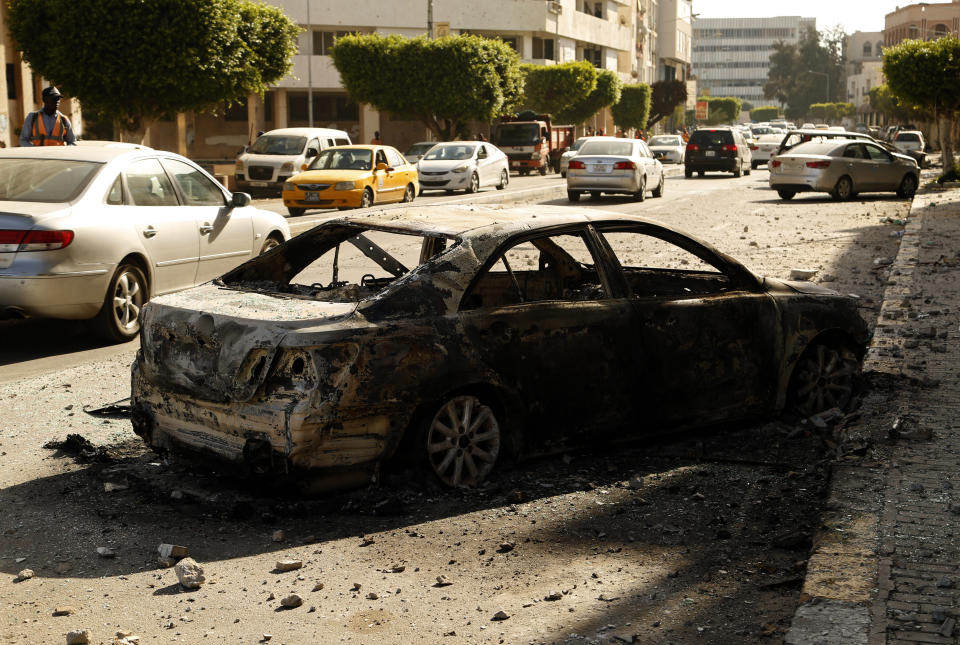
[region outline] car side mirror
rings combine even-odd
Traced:
[[[313,148],[308,148],[305,155],[305,158],[309,159],[310,158],[316,157],[318,154],[318,150],[317,150]]]
[[[232,207],[241,208],[250,205],[252,198],[250,194],[242,192],[235,192],[237,193],[232,193],[231,204]]]
[[[376,170],[384,170],[389,171],[393,169],[388,166],[388,164],[382,162],[378,162],[376,166]]]
[[[301,171],[306,171],[308,168],[308,164],[304,163],[305,164],[301,164]]]

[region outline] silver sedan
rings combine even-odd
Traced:
[[[855,140],[834,139],[820,142],[809,142],[797,145],[787,153],[774,157],[770,162],[769,185],[784,199],[791,199],[799,192],[828,192],[837,200],[847,200],[862,192],[896,192],[899,197],[912,198],[919,184],[919,170],[915,161],[908,156],[887,151],[875,143]]]
[[[661,163],[653,155],[643,140],[609,137],[593,137],[582,146],[576,157],[570,160],[566,180],[569,201],[577,201],[585,191],[595,198],[604,193],[631,194],[639,201],[645,200],[647,191],[652,191],[652,197],[661,197],[664,189],[664,176]]]
[[[650,138],[646,143],[655,157],[663,163],[673,163],[682,164],[684,161],[685,143],[680,135],[658,135]]]
[[[280,214],[252,208],[247,193],[231,193],[192,161],[175,154],[140,146],[20,147],[0,150],[0,317],[46,317],[66,319],[95,319],[97,330],[109,340],[120,342],[134,338],[139,331],[139,309],[150,297],[203,283],[290,238],[289,226]]]

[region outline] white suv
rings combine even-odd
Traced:
[[[898,150],[914,158],[920,167],[925,166],[925,141],[921,132],[914,130],[901,130],[895,134],[892,143]]]
[[[349,136],[345,131],[325,128],[284,128],[267,132],[259,136],[250,147],[237,158],[235,171],[238,190],[272,189],[281,190],[283,183],[293,175],[301,172],[303,164],[307,163],[322,150],[332,146],[352,144]]]

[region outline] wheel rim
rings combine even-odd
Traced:
[[[500,428],[493,410],[474,396],[464,395],[452,398],[434,415],[427,432],[426,446],[428,459],[435,474],[447,485],[456,487],[471,486],[483,480],[492,470],[496,462],[500,446]]]
[[[802,415],[809,416],[835,407],[845,410],[853,398],[855,378],[859,372],[859,365],[848,350],[839,350],[823,345],[817,345],[812,352],[808,352],[799,362],[796,369],[794,390],[796,398],[796,408]]]
[[[413,188],[409,184],[405,190],[404,198],[404,202],[409,202],[413,201]]]
[[[847,199],[850,195],[852,189],[852,185],[849,179],[845,177],[840,179],[839,184],[838,182],[837,192],[841,199]]]
[[[279,242],[274,238],[271,237],[266,240],[262,249],[261,254],[265,253],[279,246]]]
[[[477,192],[477,191],[479,187],[479,181],[477,176],[475,175],[471,176],[470,192]]]
[[[503,170],[501,174],[501,185],[502,187],[506,187],[508,183],[508,175],[507,171]]]
[[[132,271],[124,271],[117,280],[113,296],[113,308],[114,320],[120,330],[124,332],[131,332],[138,324],[138,316],[143,300],[142,288],[138,277]]]
[[[908,176],[904,179],[903,186],[903,193],[908,197],[913,195],[916,189],[916,179],[912,176]]]
[[[369,190],[365,190],[362,196],[361,208],[365,208],[370,206],[372,202],[372,196]]]

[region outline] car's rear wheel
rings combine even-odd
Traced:
[[[306,208],[288,207],[288,211],[289,215],[293,217],[297,217],[302,216],[305,212]]]
[[[684,174],[686,179],[687,178],[691,178],[693,174],[693,170],[689,168],[685,168]]]
[[[148,298],[147,284],[142,270],[133,264],[126,263],[119,266],[109,284],[103,305],[96,321],[99,332],[107,339],[113,342],[126,342],[134,338],[139,333],[140,325],[138,316],[141,308]]]
[[[546,165],[541,165],[538,170],[538,171],[541,176],[545,176],[549,167]]]
[[[360,208],[367,208],[371,206],[374,202],[373,191],[369,188],[365,188],[362,194]]]
[[[738,160],[736,167],[733,172],[733,176],[737,178],[741,177],[743,173],[742,166],[742,165]]]
[[[496,466],[502,440],[501,425],[493,408],[477,396],[467,393],[452,396],[439,405],[424,429],[422,447],[425,451],[426,460],[434,474],[445,484],[452,487],[462,487],[473,486],[483,481]]]
[[[645,201],[646,197],[647,188],[646,183],[646,176],[642,175],[640,178],[640,186],[638,190],[634,195],[634,199],[637,201]]]
[[[579,201],[581,195],[580,191],[567,190],[568,201],[575,202]]]
[[[854,193],[852,181],[849,176],[842,176],[837,182],[831,194],[834,200],[845,201],[851,199]]]
[[[911,198],[915,195],[918,185],[916,177],[912,174],[907,174],[901,182],[897,190],[897,195],[902,198]]]
[[[662,172],[658,186],[652,191],[652,197],[659,198],[663,196],[665,185],[665,177]]]
[[[759,164],[758,162],[754,161],[752,161],[751,164],[751,170],[754,170],[758,168]]]
[[[480,183],[478,175],[474,172],[471,176],[469,185],[466,190],[467,193],[474,193],[478,192]]]
[[[509,182],[509,172],[505,169],[501,171],[500,180],[496,187],[497,190],[504,190],[508,186]]]
[[[792,199],[796,194],[796,192],[791,190],[778,190],[777,192],[781,199],[788,200]]]
[[[788,392],[788,407],[801,416],[808,417],[835,408],[847,412],[854,402],[861,371],[860,363],[853,351],[845,346],[816,342],[806,349],[795,367]]]
[[[560,171],[560,174],[562,178],[566,178],[567,173],[565,172],[567,171]]]
[[[700,177],[704,177],[705,175],[705,171],[701,170],[697,172],[699,178]]]

